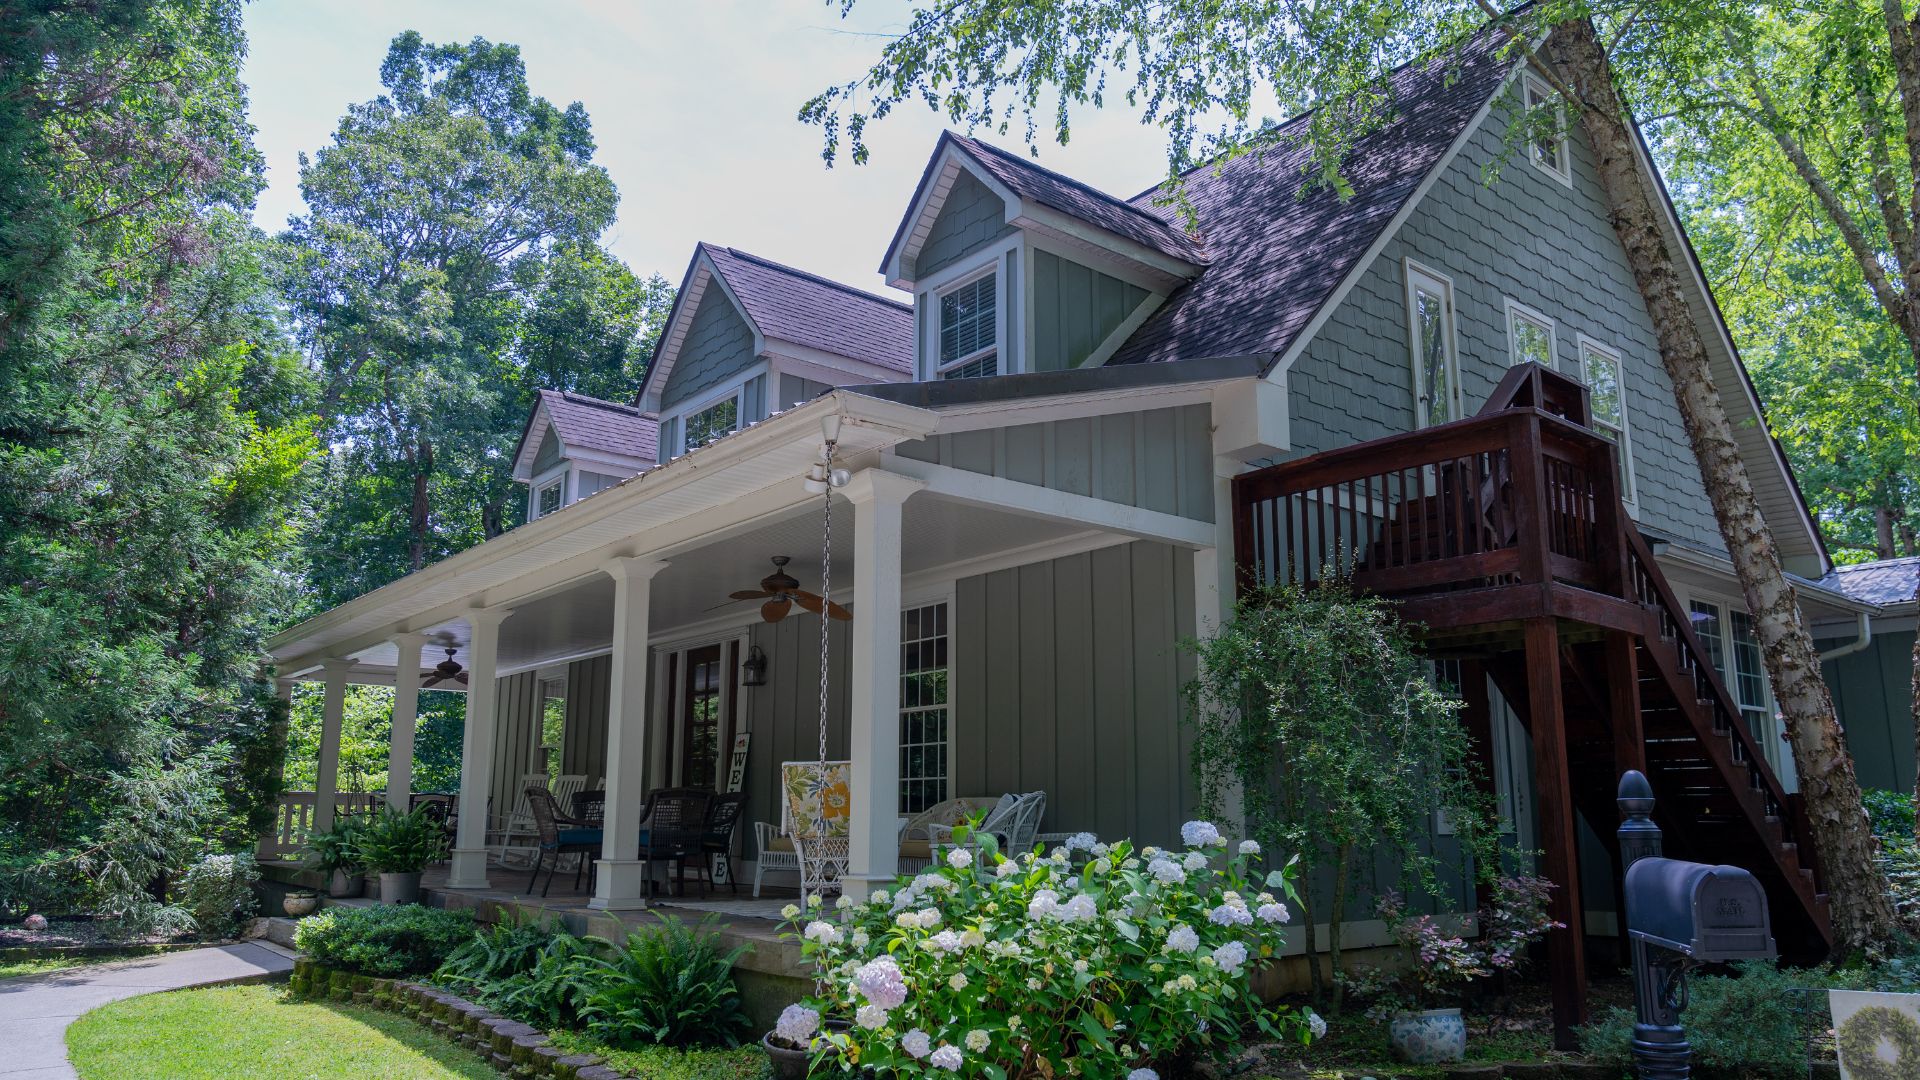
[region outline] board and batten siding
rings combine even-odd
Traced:
[[[571,662],[567,669],[561,773],[598,777],[605,775],[610,699],[611,655],[601,655]]]
[[[1139,541],[959,580],[952,613],[953,701],[951,794],[959,796],[1046,790],[1048,800],[1043,830],[1090,830],[1110,839],[1129,835],[1142,842],[1173,843],[1196,802],[1190,778],[1189,733],[1181,722],[1180,690],[1193,673],[1193,658],[1177,646],[1194,632],[1192,554],[1168,545]]]
[[[915,278],[925,278],[1010,234],[1014,228],[1005,222],[1005,202],[968,171],[962,168],[950,189],[914,261],[912,271]]]
[[[1211,523],[1214,514],[1209,406],[1193,405],[955,433],[902,443],[893,451],[903,457]]]
[[[1576,125],[1570,147],[1574,175],[1571,189],[1515,153],[1503,158],[1506,111],[1498,104],[1294,363],[1289,376],[1294,457],[1405,432],[1415,424],[1404,263],[1409,258],[1453,281],[1462,403],[1466,416],[1478,411],[1510,365],[1505,302],[1509,297],[1553,319],[1558,362],[1565,371],[1578,372],[1578,337],[1583,333],[1622,356],[1628,425],[1634,458],[1639,520],[1705,551],[1724,550],[1649,319],[1619,241],[1610,226],[1590,147]],[[1492,184],[1483,179],[1483,170],[1498,161],[1500,170]]]
[[[809,401],[833,388],[830,384],[791,374],[781,373],[779,377],[777,400],[773,407],[775,411],[785,411]]]
[[[1867,649],[1822,664],[1823,677],[1832,694],[1862,787],[1911,792],[1915,785],[1915,743],[1911,705],[1912,693],[1914,631],[1876,631]],[[1822,650],[1844,645],[1849,640],[1819,642]]]
[[[1080,366],[1151,294],[1145,289],[1044,250],[1033,251],[1033,353],[1030,370],[1058,370]]]
[[[686,335],[682,341],[661,395],[662,408],[671,407],[723,382],[755,362],[753,331],[717,281],[710,281],[702,296]]]
[[[751,821],[765,821],[778,826],[782,810],[779,767],[785,761],[817,760],[819,752],[819,616],[797,611],[778,623],[754,622],[749,632],[749,646],[758,646],[769,659],[765,686],[743,688],[744,698],[738,714],[740,724],[751,733],[745,789],[749,796],[738,841],[746,858],[754,857]],[[849,750],[850,624],[834,620],[831,624],[827,759],[846,760]]]
[[[533,756],[541,735],[540,680],[536,670],[498,678],[493,760],[489,786],[492,814],[504,816],[517,804],[522,780],[532,769]]]

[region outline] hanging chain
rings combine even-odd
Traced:
[[[824,448],[824,473],[828,479],[824,496],[821,584],[822,606],[820,615],[819,728],[818,751],[820,765],[824,766],[827,760],[827,750],[829,703],[829,657],[831,594],[831,564],[833,487],[831,482],[834,442],[826,441]]]

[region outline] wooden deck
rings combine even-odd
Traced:
[[[1324,453],[1239,476],[1234,480],[1235,544],[1242,587],[1283,581],[1310,588],[1332,575],[1348,575],[1357,588],[1393,599],[1435,657],[1461,660],[1466,719],[1487,764],[1491,762],[1488,681],[1511,704],[1532,737],[1544,874],[1555,882],[1554,917],[1569,926],[1548,941],[1558,1042],[1570,1046],[1573,1026],[1587,1021],[1575,815],[1580,813],[1611,848],[1617,823],[1613,794],[1621,771],[1640,768],[1653,781],[1670,856],[1746,866],[1767,885],[1776,937],[1787,954],[1811,959],[1832,941],[1819,867],[1795,799],[1786,794],[1621,500],[1614,444],[1589,428],[1586,388],[1563,375],[1530,363],[1512,369],[1479,416]]]

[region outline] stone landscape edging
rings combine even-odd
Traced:
[[[552,1045],[548,1037],[533,1026],[495,1013],[447,991],[420,982],[375,977],[333,969],[307,958],[296,959],[290,985],[294,996],[345,1002],[378,1008],[414,1019],[445,1039],[480,1054],[498,1073],[519,1080],[642,1080],[608,1067],[602,1058],[588,1054],[570,1054]]]

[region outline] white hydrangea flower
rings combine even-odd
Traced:
[[[852,947],[858,950],[864,950],[870,942],[869,934],[863,929],[855,929],[849,937],[849,942]]]
[[[1211,955],[1213,960],[1229,975],[1237,973],[1246,962],[1248,951],[1246,945],[1239,941],[1232,941],[1214,949]]]
[[[813,1033],[818,1029],[820,1017],[818,1012],[798,1004],[791,1004],[784,1009],[777,1020],[774,1033],[779,1038],[795,1047],[806,1047]]]
[[[1104,843],[1095,843],[1089,850],[1092,855],[1096,857],[1106,857],[1111,851],[1111,847]]]
[[[800,909],[797,905],[789,903],[781,908],[781,914],[784,919],[791,920],[795,919],[800,913]]]
[[[1008,1018],[1007,1025],[1010,1032],[1017,1032],[1023,1022],[1020,1017],[1016,1015]]]
[[[1160,1080],[1159,1074],[1151,1068],[1139,1068],[1131,1071],[1127,1076],[1127,1080]]]
[[[1328,1027],[1325,1019],[1311,1009],[1307,1009],[1305,1017],[1312,1037],[1316,1039],[1325,1037]]]
[[[1098,843],[1097,837],[1091,832],[1082,831],[1073,835],[1066,840],[1064,845],[1067,851],[1091,851]]]
[[[1064,904],[1057,906],[1052,913],[1054,917],[1064,922],[1092,921],[1098,914],[1097,904],[1092,894],[1080,893],[1075,895]]]
[[[1167,859],[1157,857],[1148,867],[1148,873],[1163,885],[1179,884],[1186,882],[1186,873],[1179,865]]]
[[[1243,903],[1224,903],[1213,909],[1209,914],[1209,921],[1219,926],[1242,926],[1251,925],[1254,917]]]
[[[956,1072],[960,1069],[964,1061],[964,1056],[958,1047],[950,1045],[944,1045],[933,1051],[928,1060],[933,1067]]]
[[[1196,850],[1186,854],[1183,860],[1183,865],[1186,870],[1196,872],[1206,869],[1208,865],[1208,858],[1203,852]]]
[[[803,931],[803,938],[824,945],[838,944],[842,939],[842,932],[832,924],[822,920],[813,920],[808,923]]]
[[[1275,902],[1263,903],[1255,913],[1260,920],[1269,924],[1278,924],[1288,922],[1291,914],[1285,905]]]
[[[900,1005],[906,1000],[907,992],[903,974],[895,960],[889,955],[884,955],[862,965],[855,973],[855,983],[860,992],[873,1004],[888,1012]]]
[[[1135,870],[1139,865],[1139,860],[1136,858],[1127,858],[1121,865],[1124,870]]]
[[[929,951],[943,953],[951,952],[962,948],[962,938],[960,934],[950,929],[941,931],[922,942],[922,947]]]
[[[1083,958],[1074,959],[1073,966],[1073,970],[1078,974],[1085,974],[1089,969],[1089,965],[1087,960]]]
[[[959,943],[962,948],[978,948],[986,942],[984,929],[974,928],[965,931],[959,935]]]
[[[1109,873],[1112,869],[1112,864],[1106,857],[1098,857],[1088,866],[1091,873],[1097,876]]]
[[[917,1060],[926,1058],[931,1051],[931,1040],[929,1035],[918,1027],[910,1030],[901,1037],[900,1041],[902,1049],[913,1058]]]
[[[991,1044],[991,1039],[989,1033],[983,1029],[973,1029],[967,1033],[964,1040],[966,1047],[976,1054],[985,1052]]]
[[[859,1006],[855,1015],[855,1022],[861,1027],[868,1030],[877,1030],[886,1025],[888,1012],[872,1004]]]
[[[888,890],[880,889],[873,892],[870,897],[870,902],[876,906],[886,906],[889,902],[890,898]]]
[[[1042,980],[1036,977],[1029,977],[1026,982],[1027,988],[1032,991],[1038,992],[1043,986]]]
[[[819,908],[823,903],[823,895],[816,893],[806,895],[805,902],[807,907],[812,908]]]
[[[852,906],[852,902],[851,898],[843,893],[836,898],[835,905],[836,909],[844,911],[848,909]]]
[[[973,864],[973,856],[969,851],[963,848],[955,848],[947,853],[946,862],[951,868],[964,870]]]
[[[1034,920],[1038,920],[1052,914],[1058,902],[1058,894],[1051,889],[1041,889],[1036,891],[1030,899],[1027,910],[1028,918]]]
[[[955,972],[948,980],[948,984],[951,989],[957,992],[966,989],[969,984],[969,981],[964,973]]]
[[[1169,932],[1166,942],[1167,951],[1183,953],[1193,953],[1199,946],[1198,934],[1190,927],[1184,924],[1178,924]]]
[[[1257,856],[1261,854],[1261,847],[1257,840],[1251,839],[1246,839],[1241,841],[1238,847],[1239,854],[1245,856]]]
[[[1181,828],[1181,837],[1184,844],[1191,848],[1211,846],[1220,842],[1224,839],[1215,825],[1203,820],[1187,821]]]
[[[997,877],[1004,879],[1009,877],[1017,871],[1017,864],[1011,860],[1002,859],[995,868],[995,873]]]

